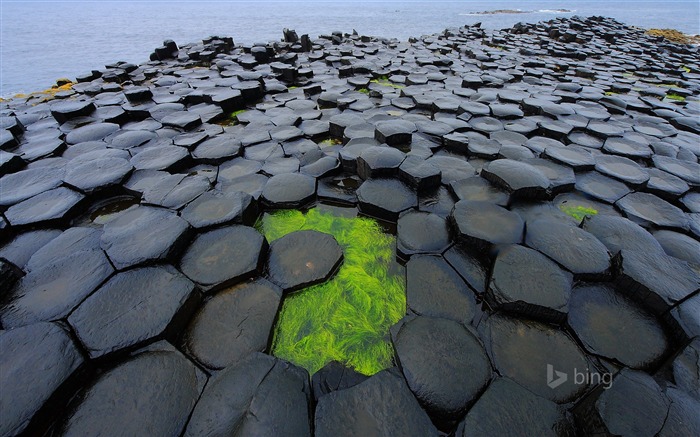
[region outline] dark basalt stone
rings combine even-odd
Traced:
[[[149,341],[163,335],[170,326],[177,314],[191,306],[194,284],[170,266],[140,268],[117,274],[83,302],[67,319],[92,359]]]
[[[191,202],[182,210],[181,217],[188,221],[192,227],[199,229],[229,223],[236,223],[251,224],[257,214],[257,206],[250,194],[238,191],[225,192],[215,191],[210,191],[201,195]]]
[[[55,188],[61,184],[64,173],[63,169],[54,167],[46,168],[41,167],[28,169],[15,173],[3,176],[0,180],[0,184],[3,188],[8,187],[12,187],[12,189],[3,189],[2,196],[0,196],[0,205],[7,206],[15,204],[34,196]]]
[[[647,193],[635,192],[627,195],[616,202],[616,206],[629,218],[642,224],[646,224],[650,223],[656,226],[681,229],[689,229],[688,217],[682,210],[652,194]]]
[[[570,145],[566,147],[547,147],[544,152],[544,155],[551,160],[567,165],[578,171],[592,169],[595,165],[595,157],[584,147],[578,147],[574,145]]]
[[[590,352],[613,359],[628,367],[639,369],[649,368],[658,362],[664,355],[668,347],[668,342],[660,323],[651,315],[608,286],[602,285],[579,285],[572,290],[568,322],[577,336]],[[611,336],[612,331],[616,335]]]
[[[509,194],[493,185],[486,180],[480,177],[469,177],[461,180],[454,181],[450,183],[450,190],[459,200],[476,201],[482,201],[492,203],[500,206],[507,207],[509,200]]]
[[[343,259],[343,251],[333,236],[316,231],[306,230],[293,232],[271,243],[269,252],[268,267],[268,276],[271,281],[286,291],[292,291],[307,287],[327,280],[337,269]]]
[[[5,304],[0,312],[0,319],[4,328],[22,326],[40,321],[48,321],[60,319],[68,315],[83,299],[89,295],[107,278],[113,273],[113,269],[103,252],[99,250],[89,250],[64,255],[41,267],[31,271],[18,282],[14,290],[8,297]]]
[[[209,382],[192,414],[184,436],[221,435],[268,435],[298,437],[311,436],[310,409],[310,391],[307,371],[288,363],[260,353],[253,353],[235,365],[227,368],[212,378]]]
[[[184,254],[180,263],[180,268],[184,274],[199,285],[202,289],[210,291],[227,287],[252,276],[259,271],[267,244],[263,236],[253,228],[246,226],[235,225],[217,229],[198,235],[192,242]]]
[[[182,111],[177,112],[173,112],[163,117],[160,121],[163,125],[173,127],[187,131],[191,130],[203,123],[200,115],[194,112]]]
[[[404,259],[409,259],[412,255],[422,253],[440,253],[447,249],[450,243],[447,221],[443,218],[435,214],[421,212],[409,211],[401,216],[397,223],[397,251],[399,256]]]
[[[319,180],[318,189],[318,198],[338,202],[344,204],[357,204],[356,189],[363,181],[357,176],[353,176],[344,174],[338,176],[330,177]]]
[[[490,362],[480,342],[475,335],[460,324],[451,320],[419,316],[419,317],[408,316],[392,328],[392,338],[398,361],[410,389],[438,426],[445,429],[451,428],[478,396],[490,380],[492,372]]]
[[[615,262],[619,267],[618,282],[618,289],[622,290],[634,299],[641,302],[649,309],[656,314],[662,314],[670,308],[700,289],[700,274],[691,269],[687,263],[667,255],[660,251],[640,251],[623,249],[616,257]]]
[[[348,389],[334,392],[320,398],[317,405],[315,415],[315,435],[319,437],[347,437],[359,435],[388,436],[414,436],[418,437],[437,436],[438,432],[407,386],[403,378],[392,370],[386,370],[378,373],[361,383]]]
[[[635,159],[652,157],[652,150],[648,144],[641,143],[630,138],[624,137],[614,137],[606,139],[603,148],[603,150],[609,153]]]
[[[124,269],[131,266],[152,261],[164,260],[179,251],[189,227],[187,222],[172,212],[159,208],[140,206],[123,213],[105,224],[103,234],[101,238],[101,245],[117,269]],[[158,235],[157,239],[153,239],[152,235]]]
[[[98,229],[83,227],[74,227],[66,230],[53,238],[33,253],[24,266],[25,270],[29,272],[40,269],[49,264],[60,262],[66,254],[74,254],[85,251],[100,251],[100,239],[101,233]]]
[[[389,221],[396,221],[400,213],[417,205],[417,196],[409,187],[402,182],[396,179],[367,179],[357,190],[357,194],[360,210],[365,214]]]
[[[689,186],[683,179],[661,170],[654,168],[648,169],[648,171],[650,178],[647,183],[646,190],[658,196],[667,198],[668,199],[675,199],[681,196],[689,190]]]
[[[295,173],[286,173],[273,176],[268,180],[263,189],[262,194],[263,201],[269,205],[276,208],[298,208],[312,201],[316,194],[316,182],[314,178],[306,175]]]
[[[469,412],[457,430],[455,436],[460,437],[466,437],[471,435],[482,436],[496,435],[506,437],[518,437],[524,435],[532,435],[558,437],[575,435],[572,425],[567,419],[564,409],[553,402],[536,395],[509,379],[499,377],[493,381]]]
[[[18,226],[59,221],[64,220],[71,216],[75,211],[80,202],[84,199],[83,195],[68,188],[64,187],[59,187],[42,193],[14,205],[9,208],[5,213],[5,217],[12,226]]]
[[[69,165],[63,180],[66,184],[70,185],[83,192],[88,193],[120,184],[134,168],[127,159],[116,158],[98,158],[87,161],[74,166]]]
[[[262,167],[262,163],[256,161],[243,158],[235,158],[219,166],[218,179],[221,180],[232,180],[244,176],[246,176],[257,173]]]
[[[357,159],[357,175],[366,180],[371,178],[385,176],[392,176],[398,172],[399,167],[405,158],[405,154],[399,150],[389,147],[371,146],[362,151]]]
[[[83,362],[83,358],[67,332],[59,324],[42,322],[18,328],[0,331],[0,348],[3,352],[0,356],[0,384],[3,388],[0,392],[0,417],[0,434],[5,435],[19,435],[26,430],[35,414],[61,385]]]
[[[695,264],[700,265],[700,242],[686,235],[671,231],[662,230],[654,233],[653,236],[660,244],[664,251],[669,255],[682,260]]]
[[[258,201],[269,179],[267,176],[260,174],[250,174],[250,175],[238,177],[231,180],[223,180],[217,185],[217,189],[225,193],[236,192],[243,192],[252,196],[254,200]]]
[[[544,174],[550,180],[549,191],[553,194],[555,194],[567,191],[571,191],[574,187],[576,182],[576,177],[573,170],[567,166],[560,165],[548,160],[537,158],[533,158],[522,161],[535,168]]]
[[[10,290],[12,290],[17,281],[23,276],[24,276],[24,272],[17,266],[5,259],[0,257],[0,298],[4,298],[6,293]]]
[[[202,162],[215,164],[235,158],[241,154],[241,142],[229,135],[224,134],[206,140],[198,145],[192,152],[193,158],[199,162]]]
[[[111,147],[119,149],[129,149],[136,148],[158,138],[157,134],[153,132],[145,130],[122,130],[107,138]]]
[[[492,308],[501,308],[507,311],[524,315],[531,318],[557,322],[563,321],[566,317],[573,276],[569,273],[564,271],[548,258],[536,251],[519,245],[510,245],[499,252],[494,264],[486,297]]]
[[[545,199],[549,197],[548,189],[550,184],[549,179],[541,171],[530,165],[525,163],[509,159],[499,159],[486,164],[482,169],[481,176],[498,186],[503,188],[511,193],[511,199],[519,198],[536,199]]]
[[[189,158],[189,153],[186,148],[172,145],[156,146],[149,148],[134,155],[131,159],[131,164],[138,170],[166,170],[175,167],[183,162],[187,158]]]
[[[58,122],[62,124],[71,119],[78,117],[90,115],[96,108],[94,103],[91,101],[86,101],[67,100],[50,105],[51,114],[56,120]]]
[[[631,192],[628,186],[622,182],[603,175],[595,171],[581,173],[576,176],[576,189],[594,198],[610,203],[614,203]]]
[[[694,413],[700,409],[700,401],[696,398],[690,396],[684,392],[678,389],[670,387],[665,392],[671,404],[669,410],[668,415],[665,420],[662,428],[658,435],[661,437],[668,437],[680,435],[687,432],[690,435],[696,435],[700,434],[700,418]]]
[[[434,165],[441,171],[442,177],[442,183],[447,185],[454,181],[463,179],[472,176],[476,174],[474,167],[469,164],[466,160],[450,156],[433,156],[426,160],[427,163]]]
[[[576,384],[573,377],[575,369],[579,371],[591,368],[589,361],[574,341],[567,334],[555,327],[536,322],[515,319],[499,315],[490,316],[480,329],[481,335],[492,362],[500,375],[511,379],[523,387],[537,395],[558,403],[566,403],[574,400],[587,391],[588,383]],[[548,372],[550,368],[554,371],[566,373],[569,377],[565,380],[559,380],[560,373],[553,373],[555,384],[548,384]],[[522,362],[523,357],[528,357],[528,363],[524,366]]]
[[[415,124],[409,121],[398,119],[400,120],[381,121],[376,124],[374,138],[381,143],[385,143],[391,146],[397,146],[409,144],[411,143],[413,132],[416,132],[417,128]]]
[[[25,164],[25,160],[17,154],[3,151],[5,150],[0,150],[0,176],[16,172],[20,170]]]
[[[622,217],[617,217],[599,214],[585,219],[582,224],[582,229],[592,234],[604,244],[612,254],[616,254],[622,249],[649,252],[661,252],[661,247],[657,241],[645,230],[634,222]]]
[[[359,373],[352,369],[345,366],[337,361],[331,361],[315,373],[311,379],[311,386],[313,393],[314,400],[317,401],[323,396],[329,393],[347,389],[353,387],[366,380],[368,376]]]
[[[45,230],[37,230],[20,233],[11,240],[5,243],[0,249],[0,257],[5,259],[21,269],[23,269],[31,257],[36,252],[52,240],[61,234],[61,230],[51,229]]]
[[[574,274],[578,278],[594,278],[606,275],[610,266],[610,255],[603,244],[591,234],[577,227],[556,220],[543,218],[528,223],[525,241],[527,245],[546,255]]]
[[[596,157],[596,162],[595,169],[604,174],[633,185],[641,185],[647,182],[649,178],[648,173],[636,163],[630,159],[618,156],[601,154]]]
[[[181,208],[211,188],[210,181],[208,177],[194,173],[186,175],[180,174],[169,174],[166,172],[147,170],[145,171],[136,171],[126,185],[129,190],[142,193],[142,203],[161,206],[175,210]]]
[[[467,246],[474,246],[477,250],[486,249],[491,245],[519,243],[523,240],[524,223],[520,216],[497,205],[488,202],[463,200],[456,203],[449,219],[458,239]]]
[[[66,136],[65,140],[67,144],[77,144],[82,142],[102,140],[119,130],[120,126],[114,123],[93,123],[79,127],[69,132]]]
[[[656,155],[653,158],[654,165],[658,168],[681,178],[690,184],[695,185],[700,185],[700,163],[692,162],[676,159],[669,157]]]
[[[673,377],[677,386],[685,391],[696,399],[700,399],[700,338],[696,337],[692,342],[685,347],[673,361],[672,366]],[[700,296],[696,296],[695,300],[700,300]]]
[[[210,369],[223,369],[242,360],[251,353],[265,351],[269,342],[275,318],[280,306],[282,291],[267,281],[259,280],[254,282],[248,282],[222,291],[206,302],[192,320],[185,335],[184,346],[197,360]]]
[[[591,434],[602,433],[623,436],[655,436],[661,429],[668,414],[669,404],[668,400],[652,377],[642,372],[624,369],[614,379],[609,389],[603,390],[598,399],[584,410],[585,416],[579,418],[586,432]]]
[[[139,435],[146,430],[153,435],[180,435],[199,397],[206,380],[206,376],[181,354],[171,348],[140,353],[103,374],[88,388],[81,394],[79,403],[67,415],[61,433],[66,436],[104,435],[125,436]]]

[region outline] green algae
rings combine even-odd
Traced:
[[[393,83],[385,76],[381,76],[376,79],[371,80],[370,83],[378,84],[378,85],[391,87],[397,89],[402,89],[406,87],[404,86]]]
[[[365,94],[369,94],[369,89],[365,88],[361,88],[357,90],[359,92]]]
[[[223,120],[217,123],[218,125],[225,126],[233,126],[238,124],[238,116],[246,112],[248,110],[244,109],[243,109],[232,112],[231,114],[230,114]]]
[[[322,148],[328,147],[336,145],[341,145],[343,144],[341,140],[334,138],[327,138],[318,143],[318,145]]]
[[[406,311],[405,281],[403,275],[393,270],[395,237],[384,233],[376,220],[360,217],[346,217],[314,208],[305,213],[298,211],[280,211],[265,215],[255,226],[271,241],[298,230],[315,230],[333,235],[343,249],[344,261],[338,272],[331,280],[286,296],[279,314],[272,343],[272,354],[306,368],[312,375],[332,360],[344,363],[362,374],[371,375],[392,366],[393,350],[389,340],[389,328],[403,317]]]
[[[576,206],[560,205],[559,208],[566,214],[570,216],[579,222],[583,220],[585,216],[593,216],[597,214],[598,210],[588,207],[578,205]]]
[[[666,98],[673,100],[682,102],[686,100],[685,97],[675,93],[668,93],[667,95],[666,93]]]

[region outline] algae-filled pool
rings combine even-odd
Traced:
[[[294,210],[284,210],[265,214],[258,222],[256,226],[270,242],[292,232],[300,230],[315,230],[333,235],[343,249],[344,260],[336,275],[327,281],[285,296],[273,334],[272,354],[306,368],[312,375],[330,361],[338,361],[365,375],[371,375],[392,366],[393,349],[389,340],[389,328],[403,317],[406,311],[405,279],[403,269],[395,262],[395,237],[385,233],[375,220],[363,217],[348,217],[336,208],[318,207],[305,212]]]

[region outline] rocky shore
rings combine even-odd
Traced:
[[[48,93],[13,98],[0,103],[0,436],[49,435],[198,436],[202,435],[349,436],[585,435],[660,436],[700,435],[700,56],[697,46],[676,44],[603,17],[573,17],[489,32],[473,25],[403,42],[339,32],[313,39],[285,28],[283,41],[239,46],[231,37],[212,37],[188,46],[166,41],[140,66],[117,61]],[[315,323],[335,324],[323,343],[369,349],[368,335],[383,358],[372,365],[334,353],[320,370],[275,356],[278,329],[283,329],[285,302],[316,290],[343,275],[337,293],[354,311],[316,314]],[[370,216],[395,235],[395,255],[402,265],[378,267],[371,302],[361,296],[368,283],[342,268],[370,269],[386,250],[367,256],[340,227],[324,222],[326,233],[312,229],[304,215],[274,216],[275,211],[312,209],[316,218]],[[306,341],[317,325],[294,319],[297,332],[285,339],[314,354]],[[401,295],[386,305],[374,305],[389,281]],[[285,232],[265,228],[265,217],[274,217]],[[400,314],[386,313],[399,302]]]

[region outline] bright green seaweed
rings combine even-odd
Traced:
[[[335,360],[343,363],[366,375],[372,375],[392,365],[393,349],[388,340],[388,329],[405,315],[406,303],[404,276],[392,271],[395,238],[384,233],[376,221],[368,218],[339,216],[316,208],[305,213],[293,210],[280,211],[265,215],[256,226],[270,242],[293,231],[310,229],[332,234],[343,248],[344,260],[338,272],[331,280],[286,296],[275,329],[272,348],[273,354],[303,367],[313,374],[330,361]]]
[[[572,206],[560,205],[560,209],[566,214],[572,217],[579,222],[583,220],[585,216],[593,216],[599,213],[597,210],[593,208],[582,206]]]

